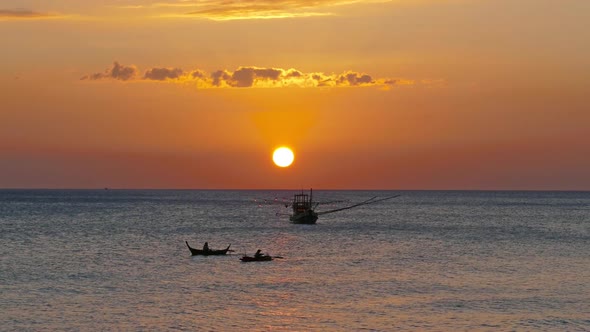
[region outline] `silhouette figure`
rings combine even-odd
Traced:
[[[254,255],[255,258],[259,258],[263,256],[263,254],[262,254],[260,249],[258,249],[256,253]]]

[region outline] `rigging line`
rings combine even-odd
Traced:
[[[395,195],[393,196],[387,197],[380,199],[376,200],[377,196],[371,198],[367,200],[360,203],[355,204],[351,206],[346,207],[327,211],[317,212],[318,215],[321,215],[340,211],[364,205],[372,204],[374,203],[383,201],[397,197],[401,196],[399,195]]]

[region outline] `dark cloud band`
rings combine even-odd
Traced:
[[[137,68],[134,66],[126,66],[122,65],[115,61],[112,68],[110,68],[101,73],[96,73],[88,75],[82,77],[81,80],[89,80],[112,79],[125,81],[133,79],[137,76],[138,72]]]
[[[80,79],[85,80],[99,80],[108,79],[126,81],[137,80],[166,81],[180,83],[195,83],[198,88],[237,88],[260,87],[341,87],[377,86],[386,87],[397,84],[401,80],[388,78],[374,78],[367,74],[351,71],[339,74],[326,74],[321,72],[307,73],[294,69],[264,68],[249,66],[240,67],[233,71],[223,70],[218,70],[208,74],[201,70],[184,71],[179,68],[156,67],[146,70],[143,76],[139,75],[138,69],[133,65],[127,66],[114,62],[113,66],[103,72],[86,75]],[[409,80],[403,80],[404,84],[414,84]]]

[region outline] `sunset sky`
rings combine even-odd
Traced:
[[[0,5],[0,188],[106,188],[285,189],[422,189],[590,190],[590,0],[303,0],[222,1],[210,0],[1,0]],[[295,163],[282,169],[272,163],[272,151],[283,144],[295,151]]]

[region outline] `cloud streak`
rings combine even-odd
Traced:
[[[413,85],[417,81],[405,79],[376,78],[368,74],[354,71],[347,71],[339,74],[318,72],[305,73],[296,69],[268,68],[249,66],[240,67],[232,71],[226,70],[217,70],[207,74],[204,70],[197,69],[186,71],[179,68],[157,67],[147,69],[142,76],[134,65],[126,66],[114,61],[113,66],[102,72],[82,76],[81,80],[155,81],[183,84],[191,84],[201,89],[222,88],[269,88],[292,87],[310,88],[323,87],[378,87],[387,89],[395,85]]]
[[[124,1],[116,0],[106,0],[99,3],[88,2],[83,5],[69,6],[65,4],[53,4],[53,12],[42,12],[26,9],[20,9],[0,8],[0,20],[25,20],[60,19],[94,20],[120,18],[165,18],[204,19],[218,21],[266,19],[293,18],[336,15],[338,7],[375,3],[391,2],[396,0],[250,0],[128,0]],[[61,14],[66,13],[74,9],[81,10],[80,14]]]
[[[333,15],[330,8],[361,3],[388,2],[392,0],[303,0],[299,1],[289,0],[233,0],[229,1],[223,0],[175,0],[173,1],[162,1],[145,4],[145,2],[138,5],[129,5],[118,7],[121,8],[144,10],[155,9],[172,10],[176,13],[168,13],[162,16],[201,18],[219,21],[253,19],[270,19],[304,17]]]
[[[60,15],[49,13],[36,12],[31,10],[19,9],[0,9],[0,20],[30,20],[49,19],[62,17]]]

